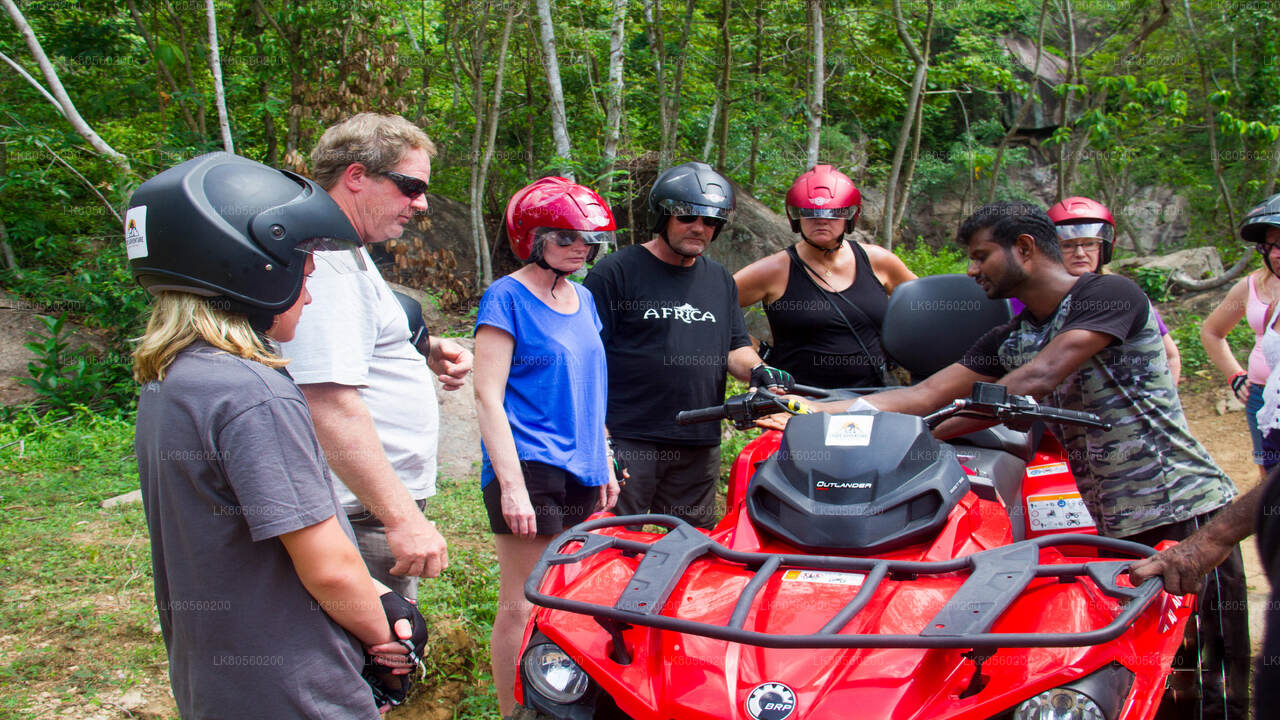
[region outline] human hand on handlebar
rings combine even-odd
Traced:
[[[758,389],[767,389],[779,395],[789,392],[795,385],[795,378],[786,371],[762,363],[752,368],[750,372],[750,387]]]

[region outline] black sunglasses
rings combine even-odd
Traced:
[[[391,181],[403,195],[412,200],[426,193],[428,187],[428,183],[422,179],[392,171],[378,173]]]
[[[682,224],[691,224],[700,219],[710,228],[717,229],[724,225],[724,219],[722,218],[698,215],[679,215],[673,217]]]

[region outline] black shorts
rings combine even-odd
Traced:
[[[587,487],[580,484],[574,475],[560,468],[536,461],[520,461],[525,484],[535,514],[538,535],[554,535],[581,522],[594,512],[600,492],[598,487]],[[495,477],[483,490],[484,503],[488,515],[491,531],[496,534],[513,534],[501,511],[501,485]]]

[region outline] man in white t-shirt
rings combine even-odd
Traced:
[[[425,499],[435,493],[438,408],[430,373],[435,373],[447,390],[457,389],[472,365],[472,354],[450,339],[432,337],[414,347],[405,313],[363,248],[357,253],[318,253],[315,271],[307,283],[313,299],[291,342],[283,344],[289,371],[308,401],[321,445],[334,475],[337,494],[353,526],[361,552],[373,576],[407,597],[416,598],[417,577],[435,577],[447,566],[447,542],[424,515]],[[423,131],[399,116],[362,113],[326,130],[312,154],[313,175],[341,207],[365,243],[377,243],[402,235],[404,226],[427,207],[425,196],[435,146]]]

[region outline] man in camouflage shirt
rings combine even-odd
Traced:
[[[1235,487],[1189,432],[1150,304],[1136,283],[1120,276],[1087,273],[1076,278],[1063,267],[1054,226],[1044,211],[1026,203],[996,203],[982,207],[962,224],[957,240],[969,250],[969,273],[993,299],[1016,297],[1027,306],[1016,318],[984,335],[960,360],[912,387],[878,393],[855,402],[855,406],[924,415],[970,394],[974,381],[999,382],[1013,394],[1033,396],[1050,405],[1097,414],[1112,424],[1112,430],[1054,427],[1068,452],[1069,462],[1085,502],[1101,534],[1147,544],[1184,539],[1236,496]],[[1204,666],[1202,694],[1172,716],[1247,718],[1249,646],[1244,576],[1239,548],[1205,581],[1199,594],[1200,644]],[[979,428],[977,421],[953,419],[939,427],[936,435],[950,437]],[[847,409],[828,404],[827,411]]]

